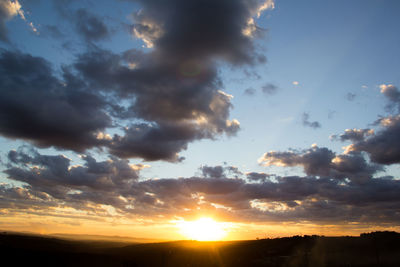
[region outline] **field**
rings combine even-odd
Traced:
[[[155,243],[129,243],[118,241],[80,241],[40,236],[4,233],[0,235],[0,248],[2,261],[13,263],[9,266],[29,266],[33,265],[44,266],[175,266],[214,266],[218,267],[241,266],[343,266],[400,266],[400,234],[392,232],[377,232],[354,237],[298,236],[283,238],[242,241],[220,242],[179,241]]]

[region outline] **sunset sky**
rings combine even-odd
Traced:
[[[303,234],[352,235],[377,230],[400,230],[400,1],[393,0],[119,0],[0,0],[0,230],[33,232],[46,234],[57,233],[112,235],[159,239],[197,239],[184,231],[199,227],[193,221],[217,224],[224,232],[217,239],[249,239]]]

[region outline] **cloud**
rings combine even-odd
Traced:
[[[308,113],[303,113],[302,116],[302,122],[303,126],[309,127],[315,129],[321,128],[321,124],[317,121],[310,122],[309,120],[309,116],[310,117]]]
[[[0,41],[7,42],[9,42],[7,34],[6,21],[11,19],[16,16],[19,16],[22,20],[26,21],[25,22],[34,33],[39,33],[38,30],[34,24],[26,19],[24,11],[19,1],[17,0],[0,0]]]
[[[3,51],[0,56],[0,134],[7,137],[28,140],[40,147],[47,147],[51,146],[78,151],[83,151],[88,148],[99,145],[103,142],[97,138],[97,134],[111,125],[111,119],[104,111],[105,103],[98,94],[88,91],[79,81],[65,83],[54,76],[49,63],[42,58],[16,52],[9,52]]]
[[[30,189],[51,195],[53,197],[61,200],[70,198],[72,194],[76,194],[75,197],[79,198],[86,196],[89,200],[101,203],[113,200],[118,204],[119,201],[112,191],[127,186],[138,179],[139,171],[146,165],[131,165],[127,160],[123,160],[113,157],[106,161],[98,162],[92,157],[87,155],[81,158],[86,164],[71,166],[71,160],[62,155],[53,156],[41,155],[35,150],[25,151],[21,149],[17,151],[13,150],[8,153],[9,168],[4,172],[15,180],[29,184]],[[103,201],[100,192],[105,193]],[[96,196],[100,198],[96,200],[91,198]]]
[[[333,140],[339,140],[343,142],[345,141],[349,141],[356,142],[364,140],[367,136],[370,136],[374,134],[374,130],[372,129],[357,129],[353,128],[355,129],[346,129],[344,134],[338,135],[332,135],[330,138]]]
[[[2,111],[0,126],[0,134],[7,137],[27,140],[40,147],[53,147],[81,152],[91,148],[106,149],[112,154],[122,158],[138,157],[147,160],[181,161],[180,152],[186,149],[189,143],[202,139],[215,139],[221,135],[234,136],[240,129],[240,123],[235,119],[229,119],[232,96],[223,92],[223,83],[218,75],[217,62],[223,60],[236,66],[257,64],[262,56],[254,49],[253,40],[256,36],[254,31],[247,35],[242,32],[255,22],[250,20],[271,5],[272,1],[192,1],[172,0],[168,1],[138,1],[142,7],[140,11],[134,14],[136,32],[153,45],[153,49],[145,53],[134,49],[117,54],[94,46],[87,47],[87,51],[78,55],[71,65],[62,67],[61,75],[56,77],[47,60],[18,52],[2,52],[0,62]],[[77,31],[88,42],[104,39],[109,33],[106,23],[85,9],[74,10],[67,0],[55,3],[61,15],[75,23]],[[110,130],[120,125],[120,129],[113,129],[113,134],[109,134]]]
[[[189,1],[177,0],[162,1],[156,0],[145,1],[137,0],[143,7],[140,11],[134,14],[134,18],[136,22],[134,26],[134,32],[136,36],[143,39],[147,46],[154,46],[157,50],[161,49],[166,54],[172,54],[184,59],[199,58],[220,58],[235,64],[247,63],[254,62],[257,57],[251,40],[253,33],[258,30],[253,28],[254,22],[253,18],[268,7],[272,9],[272,4],[265,4],[272,1],[250,1],[238,0],[230,1],[224,0],[220,1],[204,0]],[[243,33],[249,30],[250,34]]]
[[[205,165],[207,166],[203,166],[199,169],[201,170],[204,177],[209,177],[218,178],[225,177],[224,170],[223,166],[212,166],[214,167],[209,166]]]
[[[397,211],[400,206],[400,181],[383,177],[366,180],[362,183],[349,182],[332,177],[298,176],[289,176],[285,177],[275,176],[273,180],[265,179],[268,175],[261,173],[248,173],[247,177],[254,177],[259,183],[248,183],[239,177],[232,178],[222,175],[221,169],[230,169],[222,166],[203,168],[205,175],[201,177],[182,178],[178,179],[164,178],[153,180],[140,180],[140,171],[145,165],[131,165],[128,161],[115,158],[100,162],[89,156],[82,156],[83,165],[72,165],[69,159],[61,155],[44,156],[33,150],[19,149],[8,153],[9,163],[5,171],[9,178],[23,183],[23,187],[0,184],[0,210],[10,212],[28,210],[40,214],[47,214],[52,210],[59,208],[68,208],[102,216],[123,216],[127,218],[132,215],[142,218],[154,218],[158,215],[162,215],[164,219],[176,216],[189,217],[199,213],[217,214],[228,221],[290,222],[335,223],[339,222],[380,223],[392,224],[398,222],[399,218]],[[327,155],[331,159],[330,152],[320,148],[298,156],[305,158]],[[113,214],[108,213],[106,207],[113,208]],[[319,154],[311,156],[307,154],[314,153]],[[344,171],[345,167],[336,167]]]
[[[160,159],[174,162],[183,160],[183,158],[179,157],[178,152],[187,148],[187,143],[202,137],[198,135],[196,128],[189,124],[184,124],[180,125],[174,124],[151,125],[147,124],[136,124],[126,129],[123,136],[115,135],[109,147],[111,153],[122,158],[127,158],[138,157],[150,161],[160,160]]]
[[[270,83],[268,83],[261,87],[263,93],[267,95],[271,95],[276,93],[278,89],[278,87]]]
[[[237,178],[242,175],[242,171],[241,173],[238,168],[234,166],[219,166],[221,165],[215,166],[209,166],[205,165],[199,168],[201,171],[203,176],[207,178],[223,178],[228,176],[228,174],[232,175]]]
[[[380,125],[382,128],[371,135],[347,147],[347,151],[363,151],[367,152],[373,162],[384,164],[391,164],[400,163],[400,115],[396,115],[383,118],[379,120]]]
[[[379,119],[374,124],[381,127],[376,131],[368,129],[356,130],[348,130],[343,134],[339,136],[340,140],[352,140],[354,143],[346,147],[347,153],[356,152],[367,152],[371,161],[377,163],[387,165],[400,163],[400,139],[398,138],[400,135],[400,114],[393,114]],[[400,108],[400,91],[393,85],[387,85],[383,84],[379,87],[381,88],[381,93],[386,97],[388,102],[387,109],[391,111],[396,107]]]
[[[285,167],[302,166],[306,175],[325,177],[331,177],[337,179],[342,179],[347,178],[356,183],[363,182],[372,178],[375,173],[383,169],[382,166],[376,164],[368,163],[362,155],[356,152],[338,155],[327,148],[323,147],[321,148],[315,145],[313,145],[310,149],[298,152],[294,151],[282,152],[273,151],[265,153],[259,160],[262,165],[269,166],[280,166]]]
[[[252,172],[248,172],[250,173],[246,173],[247,180],[248,178],[250,181],[254,181],[265,182],[268,177],[269,179],[270,175],[265,173]]]
[[[72,0],[58,0],[52,2],[57,13],[67,22],[71,24],[76,32],[84,41],[89,43],[96,42],[103,40],[109,37],[112,32],[110,31],[108,23],[105,23],[104,18],[97,15],[93,13],[94,9],[86,8],[74,8],[74,2],[79,2]],[[57,27],[51,26],[47,26],[45,30],[56,37],[54,38],[60,38],[61,35]]]
[[[295,86],[298,86],[299,84],[299,82],[298,81],[294,81],[291,83]]]
[[[256,92],[257,91],[253,88],[247,88],[246,90],[245,88],[244,94],[250,96],[254,95]]]
[[[357,95],[354,93],[347,93],[346,98],[348,101],[354,101]]]
[[[400,93],[399,89],[395,86],[391,84],[387,85],[385,84],[383,84],[379,86],[381,90],[381,93],[386,97],[389,102],[389,104],[385,107],[389,110],[392,110],[397,107],[397,112],[399,112],[400,114]]]
[[[235,135],[240,128],[238,120],[229,120],[229,111],[232,107],[231,96],[221,91],[222,83],[218,76],[215,63],[216,59],[226,60],[233,64],[253,64],[259,56],[253,48],[252,37],[243,35],[242,31],[249,19],[256,14],[263,3],[255,1],[250,3],[246,1],[189,1],[139,1],[143,8],[133,16],[135,20],[134,33],[154,49],[147,53],[131,50],[119,55],[106,51],[97,49],[81,55],[73,65],[91,86],[111,93],[130,102],[127,106],[114,105],[114,115],[124,119],[134,119],[145,120],[140,125],[134,124],[124,128],[125,136],[116,135],[109,147],[111,153],[124,157],[141,157],[147,160],[165,159],[171,161],[177,161],[181,158],[176,154],[187,148],[188,143],[199,139],[208,138],[213,139],[220,134]],[[159,152],[154,151],[157,146]]]
[[[104,39],[109,36],[110,33],[107,27],[100,18],[92,14],[85,9],[80,8],[75,13],[74,20],[76,27],[78,33],[88,42],[93,41],[98,41]]]
[[[5,23],[8,20],[15,16],[19,15],[23,18],[24,18],[24,14],[21,8],[21,6],[18,0],[14,1],[6,0],[0,0],[0,41],[8,42],[7,31]]]

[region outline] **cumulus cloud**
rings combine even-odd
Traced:
[[[209,178],[221,178],[226,177],[229,175],[236,177],[236,178],[242,175],[242,173],[237,167],[233,166],[220,166],[222,165],[214,166],[209,166],[205,165],[200,167],[203,176]]]
[[[250,30],[251,34],[245,34],[254,24],[253,18],[265,9],[273,7],[272,1],[249,1],[241,0],[227,1],[229,0],[215,1],[210,0],[202,1],[194,1],[172,0],[167,1],[151,0],[150,1],[134,0],[143,6],[143,9],[134,14],[135,23],[134,30],[136,36],[142,38],[147,46],[153,46],[157,49],[161,49],[168,53],[187,59],[196,58],[207,58],[214,57],[221,58],[235,64],[252,62],[256,60],[256,54],[251,40],[254,30]]]
[[[389,110],[392,110],[397,107],[397,112],[400,112],[400,93],[399,89],[395,86],[391,84],[387,85],[386,84],[382,84],[381,86],[380,84],[381,93],[386,97],[389,102],[389,104],[385,107]]]
[[[99,162],[92,157],[87,155],[82,157],[85,165],[72,165],[71,160],[62,155],[50,156],[40,154],[35,150],[25,151],[21,149],[17,151],[13,150],[8,153],[9,167],[5,172],[12,179],[28,184],[30,190],[42,192],[60,200],[67,199],[74,196],[78,198],[85,196],[90,200],[94,201],[93,197],[98,197],[97,203],[108,202],[119,203],[120,201],[113,191],[119,188],[127,187],[138,179],[138,173],[146,165],[131,165],[127,160],[123,160],[113,157],[106,161]],[[101,191],[104,195],[102,197]]]
[[[201,170],[204,177],[209,177],[218,178],[225,177],[224,170],[223,166],[209,166],[205,165],[207,166],[203,166],[199,169]]]
[[[115,135],[114,136],[110,145],[109,146],[111,153],[122,158],[129,158],[138,157],[150,161],[158,160],[162,159],[174,162],[183,160],[183,158],[178,156],[178,152],[187,148],[187,143],[201,137],[196,130],[196,128],[189,124],[176,125],[176,124],[151,125],[147,124],[136,124],[126,129],[123,136]]]
[[[158,215],[162,215],[164,219],[176,216],[186,217],[205,212],[209,214],[216,213],[230,221],[273,221],[298,222],[305,221],[317,223],[331,222],[386,223],[398,222],[399,216],[397,212],[400,206],[400,181],[384,177],[365,180],[363,183],[354,183],[332,177],[298,176],[281,177],[275,176],[273,180],[267,179],[268,175],[261,173],[247,173],[248,178],[258,181],[249,183],[240,178],[228,178],[221,170],[230,168],[219,166],[203,168],[204,175],[200,177],[182,178],[178,179],[164,178],[153,180],[140,180],[140,171],[145,165],[131,165],[128,161],[115,158],[100,162],[89,156],[82,156],[83,165],[73,165],[69,159],[61,155],[42,155],[34,150],[19,149],[8,153],[9,162],[5,172],[10,179],[22,182],[23,186],[0,185],[0,208],[4,211],[21,211],[28,208],[38,213],[61,207],[90,212],[105,212],[106,207],[113,207],[114,216],[137,216],[154,218]],[[349,166],[335,167],[343,172],[350,170]],[[317,152],[310,153],[331,154],[320,148]]]
[[[398,138],[400,135],[400,116],[398,113],[384,117],[382,117],[373,124],[380,127],[376,130],[368,129],[347,129],[344,134],[338,136],[333,134],[332,139],[338,139],[342,141],[350,140],[354,143],[346,147],[346,153],[365,152],[369,155],[370,160],[376,163],[387,165],[400,163],[400,139]],[[383,84],[379,87],[381,88],[381,93],[386,97],[388,102],[387,109],[392,112],[395,107],[400,108],[400,91],[393,85],[387,85]]]
[[[259,160],[260,163],[266,166],[280,166],[284,167],[301,166],[304,168],[304,172],[308,175],[324,177],[332,177],[338,179],[342,179],[347,178],[356,183],[364,182],[369,179],[371,179],[376,172],[382,170],[382,166],[376,164],[368,163],[362,154],[356,152],[338,155],[327,148],[323,147],[321,148],[315,145],[313,145],[310,149],[302,151],[293,151],[281,152],[273,151],[265,153]]]
[[[248,180],[253,181],[265,182],[267,178],[271,177],[270,176],[269,174],[256,172],[249,172],[245,174],[247,175],[246,176]]]
[[[240,123],[236,120],[229,120],[229,111],[231,107],[231,96],[221,91],[222,83],[217,74],[215,59],[222,59],[234,64],[252,64],[258,56],[252,44],[252,37],[244,35],[241,31],[247,26],[247,21],[259,11],[264,2],[230,1],[139,1],[143,8],[133,16],[136,21],[134,32],[136,36],[142,38],[147,45],[154,48],[151,52],[144,54],[134,50],[128,51],[121,56],[99,50],[85,54],[78,58],[75,66],[85,79],[94,86],[115,92],[120,97],[134,100],[128,107],[120,108],[127,117],[143,119],[146,123],[129,127],[125,131],[125,136],[115,136],[110,147],[112,153],[123,157],[138,156],[148,159],[156,159],[179,160],[177,153],[186,148],[188,143],[197,139],[212,138],[224,133],[229,136],[235,135],[240,128]],[[158,146],[159,152],[144,152],[149,149],[154,150]],[[128,61],[128,67],[120,64],[124,61]],[[152,145],[151,140],[157,140],[157,146]],[[129,68],[130,64],[135,68]]]
[[[333,140],[339,140],[343,142],[345,141],[349,141],[356,142],[364,140],[367,136],[370,136],[374,134],[374,130],[372,129],[357,129],[353,128],[355,129],[346,129],[344,134],[338,135],[332,135],[330,138]]]
[[[73,84],[73,80],[67,84],[55,77],[53,73],[49,62],[41,58],[18,52],[9,52],[3,51],[0,56],[0,132],[3,136],[27,140],[41,147],[54,146],[60,148],[82,151],[88,148],[99,145],[103,142],[97,138],[98,133],[111,125],[111,119],[103,110],[105,103],[99,95],[82,88],[80,83]]]
[[[78,55],[71,65],[62,67],[61,77],[55,76],[49,63],[44,59],[17,52],[2,52],[0,65],[2,104],[0,127],[0,134],[7,137],[23,139],[42,147],[52,146],[82,152],[91,148],[104,148],[114,155],[123,158],[137,157],[147,160],[157,160],[180,161],[179,152],[186,149],[189,143],[203,138],[214,139],[221,135],[234,136],[240,129],[240,123],[235,119],[229,119],[233,96],[223,93],[223,84],[218,74],[216,62],[222,60],[234,65],[254,64],[264,57],[256,51],[253,43],[256,33],[244,34],[244,30],[255,22],[251,20],[266,8],[273,7],[272,1],[193,1],[172,0],[168,1],[137,1],[143,7],[133,16],[135,20],[134,33],[154,48],[145,53],[137,50],[129,50],[119,54],[90,45],[87,51]],[[106,23],[86,9],[73,9],[68,1],[57,1],[56,6],[64,18],[73,18],[77,31],[88,42],[104,39],[109,33]],[[112,135],[106,133],[117,125],[122,127]]]
[[[302,116],[302,122],[303,126],[309,127],[315,129],[321,128],[321,124],[317,121],[315,121],[311,122],[309,119],[310,115],[307,113],[303,113]]]
[[[367,152],[373,162],[384,164],[391,164],[400,163],[400,115],[396,115],[383,118],[379,120],[380,126],[383,127],[374,134],[347,147],[347,151],[363,151]]]

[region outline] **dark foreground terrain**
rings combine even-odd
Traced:
[[[4,233],[0,235],[0,266],[146,266],[209,266],[236,266],[240,267],[253,266],[374,266],[400,266],[400,234],[393,232],[376,232],[368,234],[363,234],[359,237],[331,237],[309,236],[232,242],[206,242],[184,241],[144,244],[129,244],[121,242],[97,241],[77,241],[28,235],[23,235]]]

